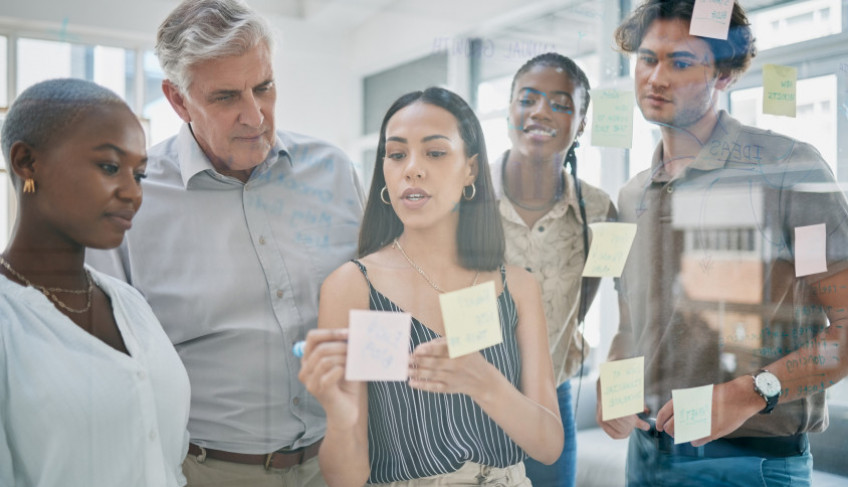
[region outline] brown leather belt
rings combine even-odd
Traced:
[[[267,454],[245,454],[229,452],[201,447],[192,443],[193,444],[189,444],[188,454],[199,456],[198,460],[202,462],[204,458],[209,458],[236,463],[255,465],[263,465],[266,470],[272,468],[282,469],[301,464],[310,459],[318,455],[319,449],[323,439],[308,446],[292,450],[281,450]]]

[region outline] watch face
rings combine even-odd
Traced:
[[[776,376],[769,372],[764,371],[758,374],[755,379],[756,386],[764,395],[769,397],[777,395],[780,391],[780,383]]]

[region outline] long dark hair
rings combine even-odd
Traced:
[[[477,176],[475,180],[476,193],[471,201],[461,198],[459,209],[459,224],[456,237],[461,266],[475,270],[494,270],[504,263],[505,239],[493,189],[482,128],[475,114],[463,99],[451,91],[437,87],[430,87],[425,90],[405,94],[395,101],[386,113],[381,126],[373,176],[359,237],[358,256],[362,257],[377,251],[391,242],[403,232],[403,225],[392,206],[382,203],[380,194],[385,184],[383,169],[386,141],[386,128],[389,121],[398,111],[416,102],[428,104],[442,108],[451,113],[456,120],[464,144],[466,157],[477,156]]]

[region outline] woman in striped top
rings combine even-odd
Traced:
[[[403,485],[438,485],[470,483],[528,486],[522,461],[528,455],[544,463],[553,463],[562,451],[563,439],[539,287],[534,278],[522,269],[504,266],[504,237],[495,201],[481,127],[471,109],[459,96],[438,87],[401,96],[390,108],[382,123],[374,175],[360,235],[359,260],[343,265],[327,278],[321,289],[318,327],[308,335],[300,378],[327,411],[327,432],[319,456],[323,475],[330,486],[358,486],[364,483],[399,482]],[[344,379],[347,322],[350,309],[405,311],[414,316],[410,341],[411,359],[408,382],[349,382]],[[484,281],[495,281],[503,342],[482,351],[449,359],[438,295]]]

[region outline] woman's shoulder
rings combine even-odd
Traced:
[[[525,269],[519,266],[509,265],[505,265],[506,277],[507,284],[510,292],[516,300],[532,296],[534,294],[539,295],[541,294],[539,282],[532,274]]]

